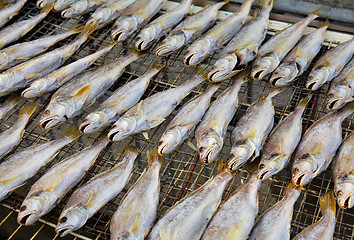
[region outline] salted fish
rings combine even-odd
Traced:
[[[2,27],[16,15],[18,14],[24,5],[27,1],[28,0],[17,0],[16,3],[11,4],[11,5],[6,7],[6,8],[0,10],[0,28]]]
[[[18,104],[21,99],[20,96],[16,95],[10,95],[4,102],[0,104],[0,119],[1,119],[12,109]]]
[[[112,2],[112,0],[111,1],[103,0],[75,0],[77,1],[72,2],[66,9],[61,12],[61,16],[64,18],[73,18],[88,12],[92,11],[96,9],[103,4],[104,4],[107,2]]]
[[[54,5],[53,10],[54,11],[61,11],[66,9],[70,7],[70,5],[74,3],[77,0],[57,0]]]

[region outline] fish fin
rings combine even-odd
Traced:
[[[252,51],[256,56],[258,54],[259,44],[254,44],[252,45],[251,46],[250,44],[249,49],[253,49],[254,47],[254,50]]]
[[[280,93],[285,89],[282,88],[278,88],[274,90],[269,93],[265,96],[264,95],[264,99],[267,98],[271,98],[271,99]]]
[[[322,10],[323,7],[321,7],[317,9],[308,15],[314,15],[318,16],[317,13],[321,10]]]
[[[75,97],[79,98],[79,99],[84,97],[85,100],[84,101],[85,103],[91,91],[91,85],[87,85],[85,86],[78,91],[74,96]]]
[[[304,98],[300,101],[296,107],[297,108],[301,108],[305,109],[306,107],[306,106],[311,99],[312,98],[312,94],[310,94]]]
[[[330,25],[328,17],[325,22],[318,25],[318,28],[326,27],[326,28]]]
[[[148,120],[152,123],[150,123],[150,127],[153,128],[159,125],[166,120],[164,119],[166,118],[162,118],[156,117],[158,118],[153,118]]]
[[[186,145],[188,146],[195,151],[198,151],[194,144],[188,139],[186,141]]]
[[[94,197],[95,193],[96,192],[92,192],[92,193],[89,198],[87,202],[86,201],[86,205],[89,207],[92,207],[93,202],[95,201],[96,197]]]
[[[285,48],[288,42],[287,40],[283,41],[274,51],[275,52],[282,52]]]
[[[141,115],[141,108],[143,101],[142,99],[137,105],[137,109],[136,113],[137,115]]]
[[[225,164],[222,159],[219,159],[217,162],[217,172],[219,173],[225,171],[226,167]]]
[[[203,80],[206,80],[207,78],[207,76],[211,69],[207,65],[203,64],[199,65],[201,66],[198,66],[194,73],[194,75],[198,75],[202,76]]]
[[[273,0],[260,0],[260,6],[263,6],[261,7],[266,6],[272,6],[273,4]]]
[[[121,104],[127,97],[128,96],[125,96],[121,98],[120,99],[110,106],[110,107],[115,108]]]
[[[32,73],[34,74],[29,74],[24,77],[26,79],[31,79],[38,78],[44,76],[40,73]]]
[[[12,103],[14,106],[18,104],[21,99],[21,97],[17,95],[12,94],[4,101],[7,103]]]
[[[335,155],[336,154],[332,154],[330,155],[325,158],[325,162],[329,164],[326,165],[329,165],[331,161],[330,161]]]
[[[145,139],[148,140],[149,140],[148,132],[144,131],[142,133]]]
[[[67,83],[68,77],[69,79],[68,72],[64,72],[58,76],[57,75],[57,79],[61,79],[62,77],[61,83],[60,81],[59,86],[62,86],[66,81]],[[66,77],[63,76],[67,75],[66,76]]]
[[[138,155],[139,149],[137,148],[135,148],[131,146],[128,144],[125,146],[125,154],[128,154],[126,153],[131,152],[135,154],[136,155]]]
[[[161,165],[162,160],[160,156],[159,157],[158,152],[156,146],[154,149],[147,151],[148,164],[151,165],[153,162],[158,161]]]
[[[71,26],[68,30],[69,31],[73,31],[74,33],[78,33],[83,31],[84,26],[80,24],[75,24]]]
[[[257,132],[257,128],[253,128],[247,135],[247,138],[250,138],[255,137],[255,136]]]
[[[36,103],[34,102],[31,103],[26,105],[20,109],[19,115],[32,115],[36,108]]]
[[[141,222],[141,213],[138,213],[134,222],[133,227],[132,225],[132,230],[130,231],[134,232],[138,232],[139,231],[139,227]]]
[[[164,62],[156,61],[151,65],[150,69],[157,69],[155,70],[159,71],[165,67],[166,65],[166,63]]]
[[[46,190],[51,192],[55,192],[56,188],[57,188],[59,183],[60,183],[61,179],[62,178],[57,177],[59,178],[55,179],[55,182],[54,180]],[[65,192],[64,192],[60,195],[65,194]],[[60,197],[57,198],[60,199]]]
[[[322,153],[323,149],[323,145],[317,144],[316,145],[316,146],[314,150],[312,155],[320,155]]]
[[[5,185],[14,181],[23,177],[23,175],[16,175],[12,177],[6,179],[0,180],[0,184],[1,183]]]
[[[183,127],[196,123],[200,121],[201,120],[194,120],[196,121],[192,121],[185,123],[178,125],[182,127]]]
[[[251,43],[254,39],[255,38],[250,38],[250,39],[242,43],[235,51],[235,52],[239,50],[243,49]],[[258,45],[257,43],[256,45]]]
[[[320,209],[322,213],[322,216],[326,210],[329,209],[335,213],[336,211],[336,202],[335,197],[332,191],[331,191],[327,193],[322,197],[320,199],[320,203],[319,201],[320,207]]]
[[[89,105],[88,104],[86,108],[89,108],[90,107],[95,103],[96,99],[96,97]],[[85,100],[85,104],[87,100],[89,95],[88,95]]]
[[[47,5],[46,5],[42,8],[41,13],[49,13],[53,8],[55,4],[55,2],[51,3]]]
[[[324,62],[323,66],[331,66],[332,65],[329,61],[328,59],[324,59],[323,62]]]
[[[78,37],[78,38],[83,36],[84,37],[88,37],[97,29],[99,25],[98,22],[90,22],[88,23],[83,27],[82,31]]]
[[[218,126],[219,126],[219,124],[217,120],[212,120],[210,123],[210,127],[213,128],[214,128]]]
[[[302,56],[302,49],[299,47],[298,46],[295,53],[295,57],[298,58]]]
[[[234,76],[234,80],[240,80],[244,83],[248,81],[250,78],[251,67],[247,67],[246,69],[236,70],[233,71],[239,71],[235,77]]]
[[[241,229],[243,229],[244,226],[243,226],[239,224],[234,226],[228,231],[228,232],[225,238],[223,239],[225,240],[229,240],[238,239],[239,235],[240,235]]]
[[[62,137],[67,136],[68,136],[72,139],[74,140],[79,138],[82,134],[78,129],[76,126],[72,126],[70,127],[66,130],[62,136]]]

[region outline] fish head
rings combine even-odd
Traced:
[[[265,180],[269,178],[278,172],[282,169],[284,164],[282,163],[286,162],[287,155],[279,153],[276,153],[268,155],[263,155],[261,160],[259,164],[258,171],[257,175],[260,180]]]
[[[155,55],[159,57],[166,56],[170,54],[183,46],[185,41],[185,37],[183,33],[182,32],[180,33],[169,36],[160,43],[155,50]]]
[[[80,132],[84,134],[87,134],[99,131],[100,130],[109,124],[110,120],[109,115],[104,111],[96,111],[94,112],[89,114],[84,120],[79,127]]]
[[[85,12],[88,7],[88,2],[86,1],[75,1],[72,5],[71,3],[69,7],[68,5],[68,8],[62,11],[61,14],[63,18],[71,18],[75,17],[80,14],[84,12]]]
[[[334,88],[330,89],[329,93],[327,97],[327,101],[326,105],[329,110],[335,110],[340,108],[348,101],[352,100],[351,96],[352,92],[351,88],[347,86],[341,85],[342,86],[337,86]]]
[[[155,25],[152,25],[142,30],[139,34],[136,39],[135,48],[140,51],[141,51],[145,50],[151,46],[153,42],[158,36],[158,32],[159,32],[157,28],[159,26]]]
[[[62,212],[59,218],[58,223],[56,227],[56,233],[60,235],[61,237],[65,236],[73,231],[77,230],[85,224],[89,216],[89,214],[87,210],[84,206],[80,205],[69,208]]]
[[[250,141],[246,140],[242,141],[243,140],[240,141],[235,143],[231,148],[229,157],[227,161],[227,164],[229,171],[235,171],[245,163],[252,155],[255,149],[253,145]]]
[[[279,60],[278,56],[274,53],[267,53],[262,56],[258,57],[255,62],[252,69],[251,73],[251,77],[256,80],[260,80],[264,78],[267,74],[271,73],[278,65],[280,61]]]
[[[185,66],[192,66],[196,65],[204,60],[207,56],[209,52],[210,46],[209,41],[206,39],[203,38],[198,41],[194,42],[187,50],[184,57],[183,62]]]
[[[347,208],[352,208],[354,205],[354,182],[349,180],[345,181],[342,181],[337,184],[334,185],[334,190],[337,200],[337,202],[340,208],[344,209]]]
[[[49,82],[53,82],[54,78],[49,76],[37,80],[32,83],[31,83],[30,87],[29,87],[22,92],[21,95],[23,98],[28,99],[34,98],[39,96],[45,93],[46,92],[42,92],[47,88]]]
[[[231,53],[225,55],[218,60],[217,60],[212,69],[208,74],[208,80],[212,82],[220,82],[228,78],[233,76],[234,74],[232,71],[235,67],[237,63],[237,59],[238,59],[235,53]]]
[[[279,66],[273,73],[269,81],[272,86],[279,87],[283,87],[289,85],[292,81],[296,77],[299,72],[297,65],[295,61],[291,61],[291,62],[284,63]]]
[[[107,135],[109,140],[113,142],[114,141],[119,141],[131,135],[136,127],[137,123],[136,119],[134,115],[129,115],[131,116],[123,117],[122,117],[119,119],[117,121],[113,126]]]
[[[126,40],[129,36],[137,27],[138,23],[136,19],[135,19],[133,15],[128,16],[130,17],[126,16],[121,18],[117,20],[112,29],[112,31],[111,36],[112,40],[120,42]]]
[[[0,90],[6,90],[8,88],[12,87],[15,83],[17,78],[20,77],[20,73],[16,71],[6,71],[0,74]]]
[[[174,127],[165,132],[162,136],[158,144],[158,154],[162,156],[170,153],[174,151],[178,145],[182,142],[182,136],[180,131],[178,127]]]
[[[325,66],[320,66],[318,67],[313,69],[310,73],[306,84],[306,88],[313,91],[318,89],[326,82],[330,75],[330,73],[327,67]]]
[[[304,154],[300,159],[293,164],[292,169],[292,183],[298,186],[303,186],[309,183],[315,175],[315,172],[318,170],[319,166],[315,163],[317,162],[312,155],[308,154]]]
[[[220,137],[216,132],[212,131],[208,131],[207,133],[203,135],[200,141],[197,141],[199,156],[200,159],[203,164],[206,165],[214,161],[215,160],[223,145],[223,138]]]
[[[45,191],[41,191],[31,195],[31,196],[25,199],[20,208],[17,220],[18,223],[24,225],[31,225],[35,223],[49,207],[49,197]]]
[[[256,53],[252,51],[252,50],[248,48],[243,48],[245,49],[238,50],[235,54],[237,55],[238,61],[236,66],[240,66],[245,65],[250,62],[255,58],[256,54]]]
[[[39,126],[43,129],[51,129],[65,122],[68,118],[66,115],[67,110],[65,105],[57,103],[58,104],[49,105],[45,111],[44,112],[39,121]]]
[[[8,64],[10,59],[9,58],[9,54],[7,52],[3,51],[1,52],[0,53],[0,69],[1,69],[5,68]]]
[[[72,3],[76,0],[57,0],[54,5],[53,10],[56,11],[61,11],[69,7],[71,3]]]

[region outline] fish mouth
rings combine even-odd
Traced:
[[[348,196],[345,200],[342,208],[345,209],[350,207],[351,206],[351,202],[352,198],[351,196]]]
[[[338,109],[341,105],[341,99],[333,99],[332,101],[332,99],[328,101],[327,105],[327,109],[332,110]]]
[[[196,53],[191,53],[187,52],[185,55],[183,62],[185,66],[193,66],[197,64],[198,62],[199,64],[199,62],[196,56]]]
[[[120,30],[113,32],[112,33],[111,37],[113,41],[117,41],[119,42],[125,40],[125,38],[126,30],[124,29],[120,29]]]
[[[42,129],[52,129],[56,127],[64,122],[64,119],[62,119],[58,116],[57,115],[49,117],[40,120],[39,125]],[[66,119],[68,118],[64,116],[65,120]]]
[[[164,151],[166,149],[167,145],[162,141],[161,140],[158,144],[158,149],[157,151],[160,156],[162,156],[166,154]]]
[[[135,48],[139,51],[143,51],[147,49],[151,44],[150,42],[139,37],[138,37],[136,41]]]
[[[35,90],[39,90],[33,87],[31,87],[26,89],[21,93],[21,97],[25,99],[30,99],[34,98],[38,96],[38,93],[34,92]]]
[[[281,87],[289,85],[287,84],[289,83],[285,82],[284,83],[285,77],[281,76],[276,76],[278,77],[272,77],[269,82],[272,86],[277,87]]]
[[[211,154],[214,152],[212,151],[214,150],[210,149],[204,154],[199,154],[199,157],[201,161],[204,165],[208,165],[210,163],[212,159],[211,158]]]
[[[84,134],[88,133],[92,133],[92,130],[91,132],[89,127],[93,124],[91,123],[82,123],[79,127],[79,131]]]
[[[274,175],[275,171],[274,169],[263,169],[261,168],[263,167],[261,166],[265,164],[262,164],[261,164],[259,168],[261,169],[263,170],[261,170],[260,169],[257,175],[259,179],[263,181],[264,180],[265,180],[269,178],[273,175]]]
[[[43,0],[39,0],[37,3],[37,7],[41,9],[46,6],[45,2]]]
[[[27,209],[27,207],[26,206],[22,206],[20,209],[20,211],[19,215],[17,219],[17,222],[22,225],[31,225],[35,223],[36,219],[37,218],[33,217],[36,213],[36,211],[34,210],[30,211],[25,214],[21,213]]]
[[[161,46],[157,47],[157,49],[155,51],[155,55],[159,57],[166,56],[172,53],[173,50],[171,50],[171,45],[163,44]]]
[[[263,79],[264,76],[267,75],[267,71],[266,69],[262,69],[257,71],[252,71],[251,76],[252,78],[256,80],[260,80]]]
[[[56,231],[56,233],[62,237],[63,237],[70,233],[74,230],[74,226],[72,225],[67,225],[65,226],[58,226],[55,231]],[[60,220],[60,221],[65,218],[66,219],[68,218],[64,217]]]
[[[310,90],[314,91],[318,89],[323,85],[316,81],[311,81],[307,83],[306,82],[306,87],[309,91]]]
[[[73,16],[71,15],[73,15],[75,11],[72,9],[68,8],[68,9],[62,11],[61,16],[64,18],[69,18]]]
[[[294,172],[292,177],[292,181],[294,185],[299,186],[303,186],[307,184],[309,179],[308,174],[308,172],[307,171],[299,172],[300,170],[298,168],[294,168],[293,172]]]
[[[227,73],[225,68],[221,68],[213,70],[208,74],[208,80],[211,82],[220,82],[226,79],[227,77]]]
[[[108,133],[108,140],[112,142],[116,141],[115,140],[115,138],[119,132],[120,131],[116,131],[114,132],[110,133],[112,132]]]

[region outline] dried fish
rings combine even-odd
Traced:
[[[155,50],[155,56],[166,56],[179,49],[185,45],[192,42],[211,26],[217,19],[218,10],[227,3],[230,1],[228,0],[208,6],[207,6],[198,12],[193,15],[188,17],[173,29],[167,37],[159,44]]]
[[[54,5],[53,10],[56,11],[61,11],[66,9],[70,7],[70,5],[74,3],[77,0],[57,0]]]
[[[240,29],[246,21],[250,11],[252,4],[254,0],[245,0],[237,12],[226,18],[218,23],[206,33],[191,44],[188,48],[184,56],[183,62],[185,66],[192,66],[196,65],[204,60],[211,54],[217,50],[231,39]]]
[[[73,18],[88,12],[92,11],[96,9],[103,4],[104,4],[107,2],[111,2],[113,1],[101,0],[76,0],[67,7],[66,9],[61,12],[61,16],[64,18]]]
[[[45,8],[45,7],[50,5],[54,6],[55,2],[57,1],[55,0],[37,0],[37,2],[36,6],[41,9]]]
[[[18,104],[21,99],[20,96],[16,95],[10,95],[5,101],[4,103],[0,104],[0,119],[2,119],[6,113],[7,113],[14,107]]]
[[[28,0],[17,0],[16,3],[11,4],[11,5],[6,7],[6,8],[0,10],[0,28],[2,27],[16,15],[20,12],[21,9],[27,1]]]

